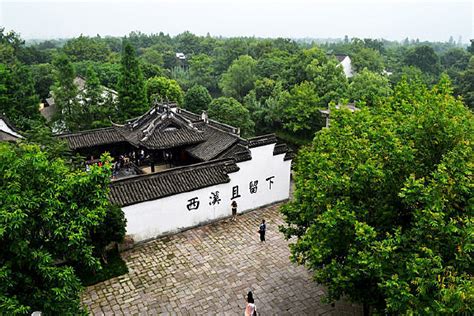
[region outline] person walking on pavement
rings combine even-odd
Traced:
[[[265,242],[265,238],[266,228],[265,220],[263,219],[262,218],[262,223],[260,224],[258,232],[259,232],[260,236],[260,240],[261,242]]]
[[[237,220],[237,203],[235,200],[231,203],[232,211],[232,219],[230,220],[235,221]]]
[[[250,290],[247,295],[247,299],[246,300],[247,302],[245,310],[245,316],[255,316],[257,315],[256,308],[254,301],[253,294]]]

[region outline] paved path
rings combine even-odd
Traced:
[[[245,304],[244,297],[249,290],[253,290],[257,307],[261,315],[361,315],[361,309],[348,303],[338,302],[334,307],[320,303],[320,298],[323,294],[323,288],[312,282],[310,273],[303,267],[290,263],[287,243],[278,229],[278,225],[283,224],[277,205],[240,215],[236,223],[225,221],[201,227],[139,245],[133,249],[122,254],[129,268],[128,274],[88,287],[82,300],[92,314],[97,315],[105,314],[146,315],[169,314],[176,315],[212,315],[216,314],[235,315],[243,315]],[[264,245],[260,243],[257,230],[262,217],[267,221],[267,241]]]

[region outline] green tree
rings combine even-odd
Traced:
[[[222,76],[219,85],[224,95],[233,97],[239,100],[243,100],[243,97],[253,88],[256,77],[255,72],[256,66],[256,62],[251,56],[245,55],[241,56],[232,63],[228,69]]]
[[[267,78],[262,78],[264,79],[259,79],[255,81],[255,96],[258,101],[264,100],[268,98],[273,95],[277,85],[277,82],[271,79]]]
[[[0,113],[6,115],[8,119],[12,121],[19,129],[25,130],[30,128],[34,121],[40,121],[41,119],[39,112],[39,100],[35,91],[31,73],[28,67],[18,63],[14,63],[7,66],[0,64]]]
[[[115,104],[114,96],[102,86],[96,72],[92,66],[90,66],[87,71],[86,83],[84,88],[80,93],[81,104],[80,104],[83,115],[81,116],[80,129],[88,129],[109,126],[110,122],[109,118],[116,117],[115,112]]]
[[[283,127],[290,132],[297,134],[306,139],[311,139],[313,136],[315,131],[319,130],[323,125],[322,117],[319,110],[326,108],[326,105],[322,103],[320,98],[316,92],[316,88],[314,84],[310,82],[303,82],[303,83],[296,85],[288,92],[283,92],[280,100],[283,110]]]
[[[154,77],[146,80],[146,87],[147,95],[149,100],[154,100],[156,97],[158,101],[163,101],[176,102],[179,104],[183,103],[184,94],[181,88],[178,83],[174,80],[163,77]]]
[[[74,84],[75,74],[74,68],[68,58],[64,53],[56,56],[53,62],[54,67],[55,83],[53,89],[54,100],[57,107],[57,110],[53,119],[57,127],[57,129],[62,130],[76,131],[80,129],[81,111],[81,107],[78,101],[77,94],[78,96],[78,87]]]
[[[157,51],[156,50],[151,48],[146,48],[148,49],[145,49],[140,57],[143,60],[148,63],[159,66],[159,67],[163,67],[163,58],[162,54]]]
[[[217,87],[217,80],[214,74],[213,61],[211,57],[202,53],[197,55],[193,55],[189,61],[189,73],[190,79],[192,83],[206,87],[210,91],[215,91]]]
[[[185,32],[178,34],[175,38],[176,43],[176,47],[178,51],[186,54],[187,55],[193,54],[197,54],[201,52],[201,38],[188,31],[185,31]]]
[[[67,41],[63,48],[64,53],[74,62],[79,61],[83,61],[87,60],[105,62],[110,54],[110,50],[106,44],[98,38],[93,38],[81,35],[78,37]]]
[[[208,91],[205,87],[199,85],[195,85],[185,93],[184,100],[184,107],[188,110],[198,114],[207,109],[211,102],[212,98]]]
[[[256,89],[251,91],[244,99],[244,106],[249,110],[252,120],[255,124],[255,135],[262,135],[275,132],[282,127],[283,102],[280,101],[281,93],[281,83],[275,86],[271,94],[267,96],[258,98],[256,94]]]
[[[450,69],[462,70],[466,68],[469,62],[471,56],[466,50],[459,48],[452,48],[441,55],[440,61],[442,66],[445,70]]]
[[[115,205],[110,205],[106,210],[104,218],[99,225],[94,228],[91,233],[91,240],[94,247],[94,252],[95,256],[101,258],[104,263],[107,263],[107,258],[106,247],[112,243],[118,243],[122,242],[125,236],[126,232],[126,219],[124,213],[120,207]]]
[[[138,62],[133,46],[126,41],[123,47],[121,65],[122,65],[121,72],[119,79],[118,85],[119,101],[118,99],[119,116],[123,119],[133,118],[142,114],[147,110],[148,106],[147,97],[143,75]]]
[[[472,313],[474,304],[472,219],[473,211],[473,115],[461,102],[450,95],[452,88],[445,76],[438,85],[429,90],[419,83],[402,80],[386,103],[373,107],[367,107],[353,113],[343,110],[331,112],[331,127],[316,134],[312,144],[298,154],[295,167],[296,188],[293,200],[282,209],[287,225],[281,228],[287,237],[297,236],[297,241],[290,246],[293,260],[312,269],[316,281],[327,286],[329,299],[338,299],[344,295],[355,301],[371,307],[381,314],[447,314]]]
[[[275,80],[286,80],[286,74],[289,70],[291,65],[291,59],[292,55],[285,51],[277,50],[273,50],[270,52],[265,54],[260,58],[258,59],[256,69],[256,74],[261,77],[269,78]]]
[[[328,61],[328,57],[324,51],[317,47],[313,47],[313,48],[302,50],[292,56],[289,63],[289,68],[283,76],[287,78],[281,78],[287,81],[287,86],[289,86],[304,82],[305,81],[309,81],[312,79],[308,72],[308,65],[312,64],[312,67],[320,66]]]
[[[354,50],[350,57],[353,65],[356,72],[362,71],[365,68],[373,72],[380,73],[384,70],[384,63],[383,58],[380,53],[376,50],[371,48],[361,47]]]
[[[100,262],[93,254],[90,234],[103,220],[109,203],[107,197],[109,188],[110,168],[109,158],[105,158],[103,167],[93,166],[89,172],[81,171],[71,171],[62,159],[51,157],[36,145],[0,143],[0,220],[2,224],[0,231],[0,306],[3,313],[11,315],[26,314],[39,310],[46,314],[67,314],[76,315],[81,313],[80,297],[81,285],[79,280],[75,275],[71,264],[75,261],[91,268],[100,269]]]
[[[54,76],[53,71],[54,69],[52,65],[48,63],[49,64],[35,64],[30,67],[32,74],[32,78],[34,82],[35,92],[39,96],[41,100],[45,100],[49,95],[52,87],[54,83]]]
[[[209,106],[208,111],[209,117],[214,119],[220,122],[236,127],[240,128],[241,134],[245,137],[252,135],[254,127],[254,122],[251,120],[249,110],[233,98],[225,97],[219,97],[221,98],[214,99]]]
[[[22,49],[24,49],[24,41],[20,38],[19,34],[13,31],[5,32],[5,29],[2,27],[0,27],[0,63],[7,64],[12,64],[18,61],[17,57]]]
[[[427,73],[435,76],[439,74],[440,70],[440,63],[439,58],[432,47],[425,45],[417,46],[408,50],[405,56],[405,64],[408,66],[414,66]]]
[[[474,55],[470,59],[468,66],[465,71],[461,72],[459,82],[459,91],[461,94],[466,105],[472,109],[474,109]]]
[[[182,89],[187,90],[192,87],[192,83],[189,72],[185,67],[178,66],[180,67],[174,67],[171,71],[171,79],[175,80],[179,85]]]
[[[220,43],[220,45],[215,48],[213,53],[214,57],[214,68],[216,72],[220,74],[224,72],[229,68],[233,61],[240,57],[238,56],[248,55],[249,50],[248,47],[248,43],[242,38],[231,38]]]
[[[309,79],[314,83],[315,91],[319,97],[323,106],[327,106],[331,101],[338,103],[347,96],[348,83],[342,67],[338,65],[338,61],[332,59],[322,63],[317,60],[312,61],[307,67],[306,72]]]
[[[371,106],[376,104],[384,100],[391,94],[391,90],[390,83],[387,77],[376,73],[374,73],[365,68],[362,72],[357,73],[353,78],[349,86],[349,91],[350,99],[357,103],[361,102],[367,105]]]

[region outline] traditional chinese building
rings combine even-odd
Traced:
[[[70,149],[87,157],[92,161],[104,151],[109,151],[114,158],[128,161],[125,168],[131,172],[119,175],[111,184],[110,201],[121,206],[127,219],[127,232],[136,242],[145,240],[230,216],[231,212],[231,202],[235,200],[238,204],[239,213],[284,200],[289,199],[290,181],[290,170],[292,155],[285,144],[279,143],[274,135],[266,135],[246,140],[239,136],[239,129],[207,118],[206,114],[198,115],[172,105],[161,104],[154,107],[142,116],[123,125],[114,124],[112,127],[61,135],[68,142]]]

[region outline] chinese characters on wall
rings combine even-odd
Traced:
[[[186,206],[188,211],[199,210],[200,202],[198,197],[193,197],[186,202],[188,202]],[[219,191],[210,192],[209,199],[209,206],[220,204],[221,200]],[[250,180],[248,186],[250,194],[257,194],[258,190],[259,184],[259,180]],[[231,200],[237,199],[241,197],[239,190],[239,185],[232,186],[231,196]],[[267,189],[272,191],[272,186],[274,183],[275,176],[271,176],[265,179],[267,183]]]

